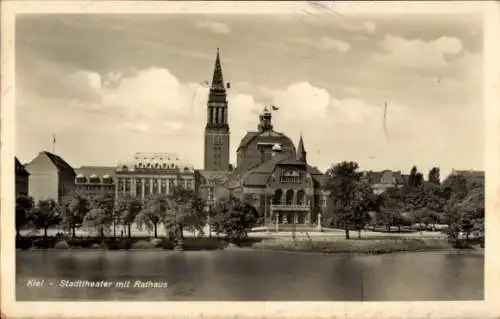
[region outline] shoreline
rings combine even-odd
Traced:
[[[137,247],[115,247],[111,248],[107,246],[89,247],[68,246],[67,244],[59,247],[30,247],[26,249],[16,248],[16,252],[53,251],[130,251],[135,252],[154,251],[177,252],[200,251],[264,251],[286,253],[298,253],[328,255],[384,255],[398,253],[446,252],[453,252],[457,254],[462,254],[484,256],[484,248],[479,248],[473,245],[466,248],[460,248],[454,247],[445,240],[404,239],[404,238],[377,240],[353,240],[331,241],[308,241],[271,240],[267,239],[256,242],[249,242],[239,246],[234,244],[228,243],[222,238],[212,238],[209,245],[208,240],[201,240],[197,245],[185,245],[184,249],[177,251],[174,247],[156,246],[144,246],[144,244]]]
[[[307,254],[314,255],[337,256],[371,256],[397,254],[410,253],[419,253],[442,252],[455,253],[458,255],[467,255],[484,256],[484,250],[472,249],[459,249],[455,248],[441,249],[400,250],[388,251],[369,253],[371,252],[348,251],[328,252],[316,251],[296,250],[274,249],[267,249],[247,247],[236,247],[232,248],[190,250],[179,251],[170,249],[154,248],[136,248],[116,250],[112,250],[104,248],[97,248],[93,249],[85,248],[70,248],[64,249],[46,248],[48,249],[37,248],[25,250],[21,249],[16,249],[16,252],[60,252],[143,252],[158,252],[162,251],[166,253],[202,252],[217,251],[243,251],[266,252],[270,252],[294,254]]]

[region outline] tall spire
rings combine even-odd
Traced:
[[[303,161],[303,162],[307,162],[307,158],[306,157],[307,153],[305,150],[304,144],[302,136],[302,132],[301,132],[299,141],[297,151],[297,159]]]
[[[223,78],[221,65],[220,58],[220,52],[218,47],[216,57],[214,69],[213,78],[211,87],[214,88],[218,88],[225,89],[224,81]]]

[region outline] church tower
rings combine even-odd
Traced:
[[[228,120],[228,104],[225,84],[223,79],[219,49],[217,49],[214,71],[207,104],[207,121],[205,131],[204,156],[204,170],[221,171],[228,170],[229,166],[230,134]]]

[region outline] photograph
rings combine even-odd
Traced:
[[[149,302],[390,302],[485,301],[486,131],[485,10],[432,13],[432,4],[427,4],[429,13],[373,10],[348,10],[332,1],[283,2],[280,8],[297,13],[284,15],[264,2],[250,14],[223,3],[219,12],[206,2],[156,11],[157,4],[138,12],[100,8],[98,0],[94,8],[77,10],[44,10],[15,14],[12,20],[12,97],[11,144],[8,154],[2,154],[2,167],[10,165],[12,190],[2,189],[2,209],[16,210],[2,228],[2,250],[10,249],[15,277],[9,292],[16,303],[33,302]],[[2,112],[2,127],[8,121]]]

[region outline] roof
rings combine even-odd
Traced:
[[[21,163],[18,159],[19,158],[15,157],[15,174],[18,175],[24,175],[28,176],[29,174],[29,173]]]
[[[386,170],[382,171],[369,171],[365,172],[365,176],[371,184],[376,184],[381,183],[381,180],[384,174],[385,173],[390,172],[396,180],[397,185],[398,184],[405,184],[408,175],[404,175],[399,171],[395,171]]]
[[[293,142],[286,134],[282,133],[272,130],[267,130],[263,132],[261,132],[249,131],[243,138],[240,143],[240,144],[237,149],[238,152],[241,148],[244,148],[250,144],[254,139],[260,136],[265,137],[272,137],[284,139],[288,140],[288,141],[293,147],[295,151],[295,146]],[[271,141],[271,140],[266,142],[266,144],[270,144],[270,145],[278,143],[275,141]]]
[[[450,175],[450,176],[457,175],[462,176],[466,179],[468,183],[476,183],[474,182],[484,183],[485,177],[485,173],[484,171],[470,170],[453,170]]]
[[[242,177],[246,186],[265,186],[272,174],[275,170],[276,166],[281,165],[306,165],[306,170],[312,177],[319,187],[324,186],[326,181],[326,177],[316,168],[309,165],[304,162],[297,159],[293,156],[288,155],[284,154],[280,154],[252,169],[244,173]]]
[[[78,175],[82,175],[88,177],[92,175],[96,175],[100,177],[105,177],[103,176],[108,175],[114,179],[116,175],[116,167],[102,166],[83,166],[75,169],[75,173]]]
[[[39,155],[43,155],[47,156],[60,172],[65,173],[71,175],[76,175],[74,169],[65,161],[59,156],[55,154],[46,151],[43,151],[39,153],[41,154]]]
[[[243,147],[247,146],[253,139],[253,138],[259,134],[259,132],[252,131],[248,131],[241,141],[239,146],[237,150],[238,150]]]

